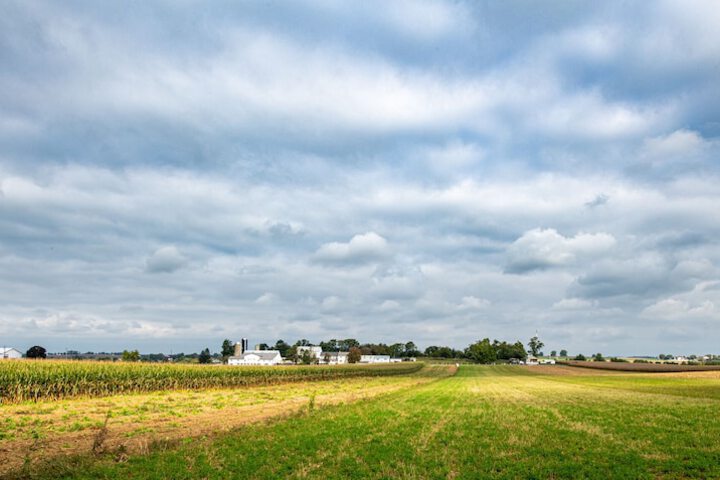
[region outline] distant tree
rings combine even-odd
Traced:
[[[573,358],[575,359],[573,360],[580,361],[585,361],[587,360],[585,356],[583,354],[579,354]]]
[[[301,339],[295,343],[295,346],[311,346],[311,343],[306,339]]]
[[[557,356],[557,352],[554,350],[552,350],[550,354],[551,357],[555,357]]]
[[[497,354],[495,349],[488,338],[473,343],[466,349],[465,353],[468,358],[478,363],[486,364],[494,362],[497,358]]]
[[[441,347],[435,346],[430,346],[425,349],[424,354],[425,356],[432,357],[438,357],[438,352],[440,348]]]
[[[567,357],[568,355],[568,354],[567,350],[563,349],[562,349],[559,354],[560,357]]]
[[[534,356],[538,356],[540,350],[544,347],[544,343],[540,341],[537,335],[532,337],[528,343],[529,351]]]
[[[296,346],[292,346],[287,350],[285,358],[295,363],[299,363],[299,358],[297,354],[297,348]]]
[[[405,351],[405,348],[404,344],[400,343],[395,343],[391,345],[390,344],[389,349],[391,357],[398,358],[403,356]]]
[[[211,358],[212,358],[210,353],[209,348],[204,348],[201,352],[198,357],[198,363],[203,364],[207,364],[211,363]]]
[[[234,353],[234,345],[232,341],[228,339],[225,339],[222,343],[221,349],[221,353],[222,357],[226,358],[232,356]]]
[[[323,359],[323,360],[325,364],[329,364],[331,359],[331,355],[330,352],[324,352]]]
[[[360,361],[362,353],[359,347],[354,347],[349,348],[348,359],[348,363],[357,363]]]
[[[416,346],[413,341],[408,341],[405,345],[405,350],[403,354],[404,356],[409,357],[415,357],[420,356],[420,352],[418,350]]]
[[[601,353],[597,353],[591,358],[596,362],[604,362],[605,360],[602,354]]]
[[[122,353],[122,357],[121,357],[123,361],[134,362],[139,361],[140,359],[140,355],[138,350],[131,350],[133,351],[124,350]]]
[[[338,347],[339,347],[341,351],[349,351],[353,347],[360,347],[360,343],[358,340],[350,338],[351,339],[346,339],[338,341]]]
[[[303,353],[300,358],[300,362],[305,365],[314,364],[317,360],[313,354],[308,350],[304,350]]]
[[[338,340],[336,339],[332,339],[328,341],[321,341],[319,345],[324,353],[325,351],[331,352],[338,351]]]
[[[283,340],[278,340],[275,344],[274,349],[279,351],[280,355],[283,357],[287,357],[289,351],[292,347],[287,343]]]
[[[46,349],[44,347],[35,345],[37,346],[30,347],[27,351],[26,354],[26,358],[41,358],[43,359],[47,357]]]
[[[263,351],[269,350],[270,348],[268,344],[266,343],[261,343],[257,345],[257,349]]]

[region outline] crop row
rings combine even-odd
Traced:
[[[634,372],[672,372],[697,371],[720,370],[720,365],[693,365],[671,364],[637,363],[593,362],[577,361],[558,362],[570,366],[578,367],[605,370],[625,371]]]
[[[422,368],[423,363],[407,363],[376,365],[312,366],[245,367],[190,365],[89,362],[85,361],[8,361],[0,362],[0,405],[27,401],[52,400],[80,396],[92,397],[163,390],[216,388],[274,384],[291,382],[406,374],[415,372]]]

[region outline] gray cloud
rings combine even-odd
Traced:
[[[157,249],[147,260],[147,271],[150,273],[171,273],[179,269],[185,265],[186,259],[181,254],[175,246],[167,246]]]

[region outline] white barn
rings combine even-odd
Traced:
[[[22,353],[16,349],[11,347],[0,347],[0,359],[22,359]]]
[[[360,363],[390,363],[390,355],[361,355]]]
[[[528,356],[525,362],[526,365],[538,365],[539,363],[538,358],[533,356]]]
[[[240,366],[243,365],[266,366],[277,365],[283,362],[279,351],[275,350],[248,350],[240,355],[228,357],[228,365]]]

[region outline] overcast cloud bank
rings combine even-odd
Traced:
[[[234,6],[148,3],[129,8],[78,1],[8,3],[0,20],[0,320],[3,342],[24,348],[38,342],[52,349],[196,350],[244,335],[259,341],[356,337],[368,341],[401,341],[462,347],[483,336],[522,341],[538,331],[549,349],[620,354],[717,352],[720,338],[720,89],[720,9],[712,2],[549,3],[503,2],[297,2]]]

